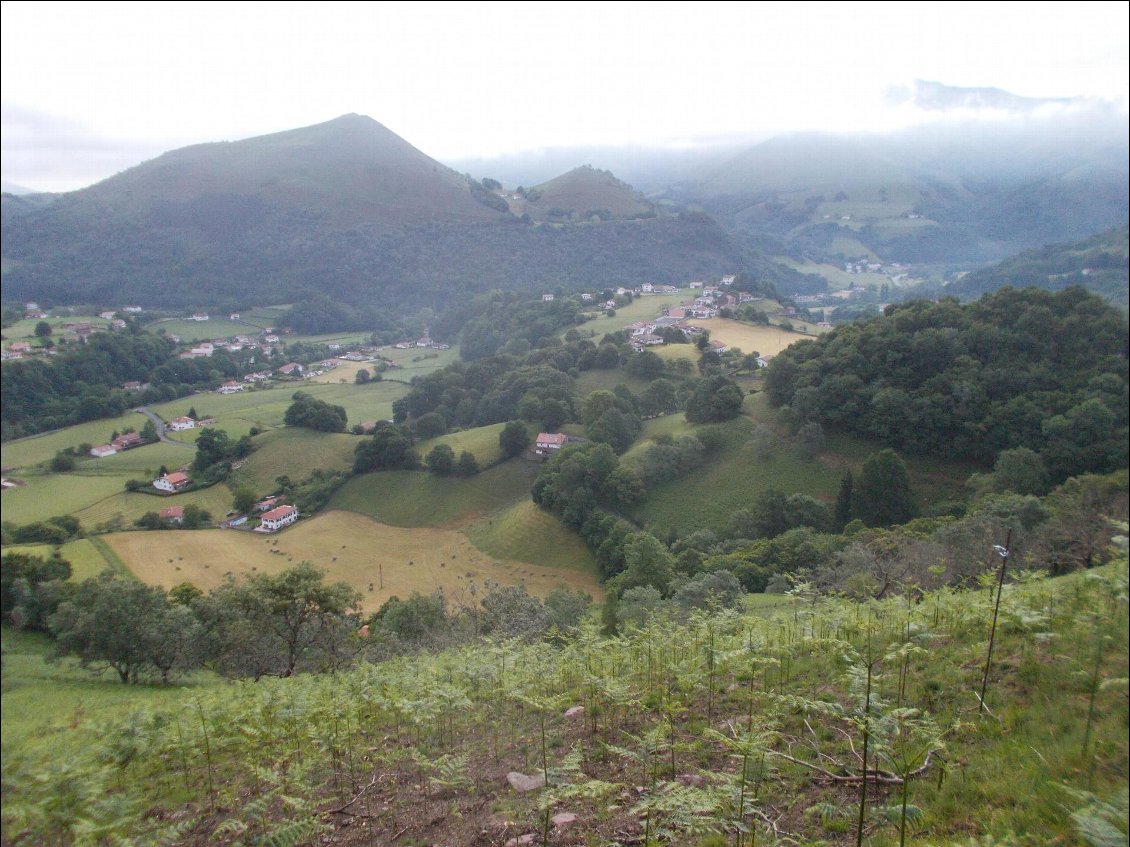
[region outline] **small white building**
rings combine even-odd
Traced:
[[[181,416],[171,420],[168,425],[168,428],[174,431],[181,431],[193,429],[196,427],[196,421],[189,417]]]
[[[227,381],[221,386],[219,390],[221,394],[231,394],[242,391],[244,388],[244,384],[236,381]]]
[[[90,455],[99,458],[115,455],[118,451],[113,445],[109,444],[99,446],[95,447],[90,450]]]
[[[535,453],[540,456],[546,456],[562,448],[567,442],[567,436],[563,433],[539,433],[535,441]]]

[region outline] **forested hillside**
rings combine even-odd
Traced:
[[[1130,292],[1130,249],[1128,243],[1130,228],[1123,226],[1078,242],[1049,245],[1025,252],[992,266],[974,271],[947,287],[946,292],[961,297],[976,297],[1003,287],[1036,287],[1051,290],[1059,290],[1079,284],[1127,311]]]
[[[888,307],[884,316],[841,327],[815,340],[795,344],[770,363],[766,386],[772,403],[789,406],[801,417],[881,440],[901,450],[967,457],[986,463],[1002,450],[1025,447],[1039,454],[1056,481],[1086,471],[1114,470],[1127,464],[1127,329],[1125,316],[1100,298],[1077,287],[1056,293],[1035,289],[1005,289],[968,304],[920,301]]]

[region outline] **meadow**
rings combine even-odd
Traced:
[[[407,393],[408,387],[400,382],[382,381],[359,386],[349,382],[313,383],[308,380],[273,384],[269,387],[249,389],[234,394],[224,395],[213,392],[197,394],[153,406],[152,410],[167,421],[186,414],[191,409],[195,409],[199,417],[211,416],[216,418],[216,427],[225,431],[234,439],[248,433],[252,427],[262,429],[283,427],[286,410],[293,402],[294,393],[302,391],[324,402],[342,406],[346,409],[350,426],[365,421],[391,418],[393,401]],[[192,429],[178,433],[169,433],[169,437],[193,441],[198,433]]]
[[[161,319],[145,324],[143,329],[157,335],[162,329],[166,335],[175,336],[183,343],[187,344],[192,342],[231,338],[237,335],[254,336],[258,334],[258,327],[239,321],[233,321],[218,315],[211,315],[208,321],[196,321],[189,319]]]
[[[462,526],[477,518],[528,497],[541,464],[522,458],[515,458],[483,471],[472,477],[440,477],[420,471],[385,471],[352,477],[335,494],[328,507],[357,512],[391,525],[403,527],[455,527]]]
[[[489,581],[508,586],[524,582],[531,594],[544,595],[562,583],[593,593],[599,591],[594,571],[578,567],[565,570],[479,551],[463,533],[450,529],[419,527],[409,529],[390,526],[352,512],[330,509],[272,536],[241,530],[180,530],[116,533],[105,536],[106,542],[139,580],[168,589],[186,580],[207,592],[228,577],[258,573],[276,574],[305,560],[325,571],[327,582],[345,581],[362,594],[362,610],[373,613],[394,594],[404,599],[417,592],[426,595],[442,589],[449,600],[471,602],[470,585],[480,589]]]

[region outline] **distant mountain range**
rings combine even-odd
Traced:
[[[778,264],[773,257],[836,263],[854,259],[900,262],[945,272],[969,270],[1042,245],[1070,243],[1127,223],[1130,157],[1125,116],[1109,107],[1076,98],[1028,99],[993,89],[964,89],[920,81],[894,97],[945,117],[928,128],[873,135],[798,134],[696,150],[576,149],[461,164],[475,176],[442,165],[370,118],[351,114],[318,125],[236,142],[203,144],[172,151],[83,190],[62,195],[3,195],[3,290],[6,299],[177,307],[244,308],[255,302],[289,302],[313,293],[401,312],[449,303],[452,296],[496,288],[535,291],[656,282],[669,283],[744,271],[790,294],[820,290],[824,283]],[[970,113],[995,115],[994,120],[952,120]]]
[[[510,200],[511,193],[470,179],[433,160],[369,117],[349,115],[319,125],[237,142],[198,145],[173,151],[86,189],[62,195],[3,196],[3,280],[5,297],[53,302],[134,303],[153,306],[245,307],[254,302],[286,302],[318,290],[342,301],[363,302],[399,311],[446,302],[453,294],[499,288],[533,290],[606,286],[647,281],[671,283],[761,267],[762,274],[786,279],[795,273],[740,249],[713,219],[701,214],[665,214],[610,174],[582,168],[536,188],[533,199]],[[528,210],[515,215],[511,203]]]
[[[888,98],[933,119],[917,129],[891,133],[800,133],[686,150],[666,151],[606,148],[559,150],[458,163],[458,167],[505,181],[541,179],[545,168],[583,160],[612,171],[647,192],[648,199],[663,207],[698,208],[713,216],[741,245],[797,258],[836,262],[867,256],[886,261],[964,270],[1044,244],[1080,239],[1123,223],[1130,217],[1127,120],[1120,108],[1083,98],[1030,98],[997,89],[959,87],[919,80],[907,89],[891,92]]]

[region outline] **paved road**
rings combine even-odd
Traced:
[[[146,407],[143,406],[136,409],[136,411],[146,416],[154,425],[160,441],[166,443],[175,445],[189,449],[195,449],[195,445],[188,443],[179,441],[169,438],[166,434],[166,426],[164,422],[161,418]]]

